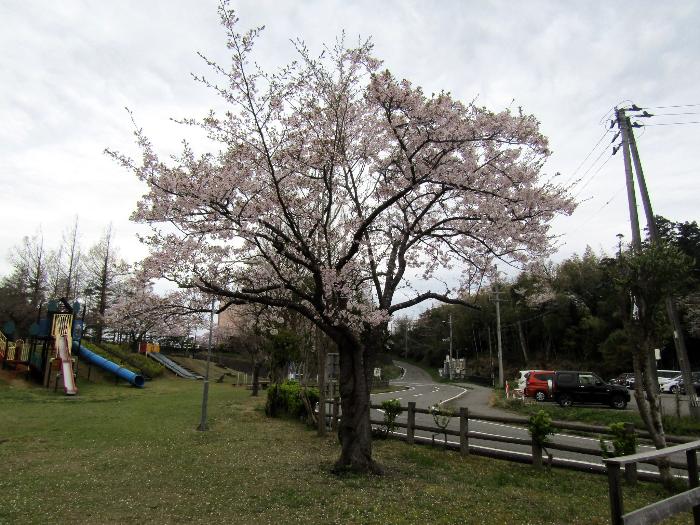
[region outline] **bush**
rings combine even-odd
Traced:
[[[544,410],[540,410],[537,414],[530,416],[528,423],[528,429],[531,435],[532,441],[536,443],[541,447],[543,447],[549,443],[550,439],[550,435],[554,433],[555,429],[552,423],[552,418]]]
[[[636,433],[627,434],[624,423],[614,423],[609,425],[612,435],[611,441],[613,446],[613,450],[609,451],[607,444],[603,438],[600,438],[600,445],[603,458],[608,458],[636,454],[637,448]]]
[[[309,406],[313,409],[320,400],[319,392],[317,388],[306,388],[302,389],[301,385],[296,381],[286,381],[282,383],[270,385],[267,391],[267,397],[265,409],[265,414],[271,417],[276,417],[280,415],[287,415],[295,418],[308,419],[310,416],[301,396],[305,394],[309,402]]]
[[[402,408],[399,399],[392,399],[386,400],[381,403],[382,410],[384,410],[384,415],[385,435],[387,435],[395,430],[396,426],[396,417],[402,412]]]

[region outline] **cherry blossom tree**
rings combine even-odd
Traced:
[[[164,277],[186,288],[195,288],[222,298],[222,305],[253,303],[294,310],[316,324],[336,345],[340,354],[340,385],[342,416],[339,433],[342,449],[336,468],[379,472],[382,468],[372,459],[369,386],[375,353],[383,347],[391,314],[429,300],[468,305],[467,294],[490,271],[498,258],[523,263],[531,254],[544,255],[549,247],[548,223],[559,213],[571,213],[574,205],[564,189],[546,181],[540,171],[550,152],[533,116],[504,111],[496,113],[470,103],[464,104],[445,92],[429,96],[407,80],[399,80],[380,66],[369,41],[347,46],[343,37],[315,58],[301,41],[294,43],[299,60],[271,74],[254,64],[253,49],[262,27],[239,34],[236,15],[225,4],[219,9],[232,59],[229,69],[204,58],[220,80],[197,79],[220,94],[229,107],[224,114],[211,111],[202,119],[185,119],[184,123],[201,127],[220,150],[198,155],[186,141],[180,155],[162,161],[150,139],[138,127],[135,134],[143,156],[138,161],[114,151],[107,151],[148,185],[148,192],[138,204],[132,219],[152,225],[152,234],[145,239],[151,250],[145,264],[152,277]],[[459,286],[430,288],[438,271],[448,270],[461,274]],[[428,282],[417,293],[419,280]]]
[[[188,291],[178,291],[160,295],[154,291],[152,283],[138,271],[120,286],[120,293],[105,311],[104,325],[114,331],[126,334],[130,343],[137,345],[148,336],[187,336],[190,329],[206,327],[206,315],[208,299],[202,295]]]

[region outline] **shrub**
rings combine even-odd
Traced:
[[[541,447],[543,447],[550,442],[550,435],[554,433],[555,428],[552,424],[552,418],[544,410],[540,410],[537,414],[530,416],[528,423],[528,429],[531,435],[532,440]]]
[[[308,419],[310,416],[303,401],[302,396],[306,395],[310,407],[315,407],[320,398],[318,389],[306,387],[302,389],[301,385],[296,381],[286,381],[282,383],[270,385],[267,391],[267,396],[265,410],[266,415],[273,417],[280,415],[287,415],[295,418]]]
[[[396,426],[396,417],[402,412],[402,408],[399,399],[392,399],[386,400],[381,403],[382,410],[384,411],[384,416],[385,434],[387,435],[395,430]]]
[[[612,435],[611,442],[613,446],[613,450],[609,451],[607,444],[602,437],[600,439],[600,446],[603,458],[608,458],[634,454],[636,453],[637,449],[636,433],[632,433],[628,434],[625,429],[625,424],[621,422],[619,423],[614,423],[609,425]]]

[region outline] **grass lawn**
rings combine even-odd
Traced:
[[[80,396],[73,398],[16,382],[11,384],[0,378],[0,523],[262,523],[348,524],[561,523],[603,524],[609,521],[606,477],[564,471],[536,472],[529,466],[435,450],[394,441],[375,441],[375,456],[386,468],[386,476],[336,476],[328,472],[339,451],[335,437],[320,438],[296,421],[266,419],[261,409],[264,398],[250,398],[250,392],[224,384],[210,383],[210,432],[196,432],[203,383],[171,378],[154,379],[142,390],[123,385],[79,383]],[[626,509],[630,510],[666,496],[661,486],[642,484],[632,489],[625,488]],[[676,523],[689,523],[691,518],[685,515]]]

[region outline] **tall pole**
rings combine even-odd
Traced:
[[[449,315],[449,356],[450,358],[449,377],[451,381],[453,378],[453,370],[454,366],[453,361],[453,342],[452,319],[452,312]]]
[[[656,224],[650,199],[632,126],[629,118],[626,118],[626,125],[629,135],[630,148],[639,187],[650,239],[652,243],[656,244],[660,242],[658,228]],[[683,335],[683,329],[674,298],[669,296],[665,300],[667,315],[673,331],[673,338],[680,369],[683,376],[684,384],[692,384],[692,372]],[[687,389],[689,398],[689,410],[692,417],[696,419],[700,418],[700,403],[694,388]]]
[[[207,420],[208,394],[209,388],[209,375],[211,355],[213,330],[213,323],[215,303],[215,297],[213,296],[211,301],[210,318],[210,324],[207,357],[202,402],[200,423],[197,429],[199,431],[208,431]]]
[[[639,225],[633,176],[629,148],[629,130],[627,126],[627,119],[624,109],[617,109],[617,120],[622,139],[622,143],[628,200],[628,204],[631,227],[632,239],[632,247],[635,252],[641,250],[641,237]]]
[[[407,359],[408,353],[408,330],[409,322],[407,318],[406,320],[405,330],[404,347],[405,347],[404,358]]]
[[[502,343],[501,326],[500,311],[500,292],[498,288],[498,283],[496,283],[495,300],[496,304],[497,338],[497,350],[499,373],[499,387],[504,388],[504,375],[503,364]]]
[[[492,345],[491,333],[490,326],[490,322],[487,326],[488,339],[489,353],[489,366],[491,382],[493,387],[495,386],[493,366]]]

